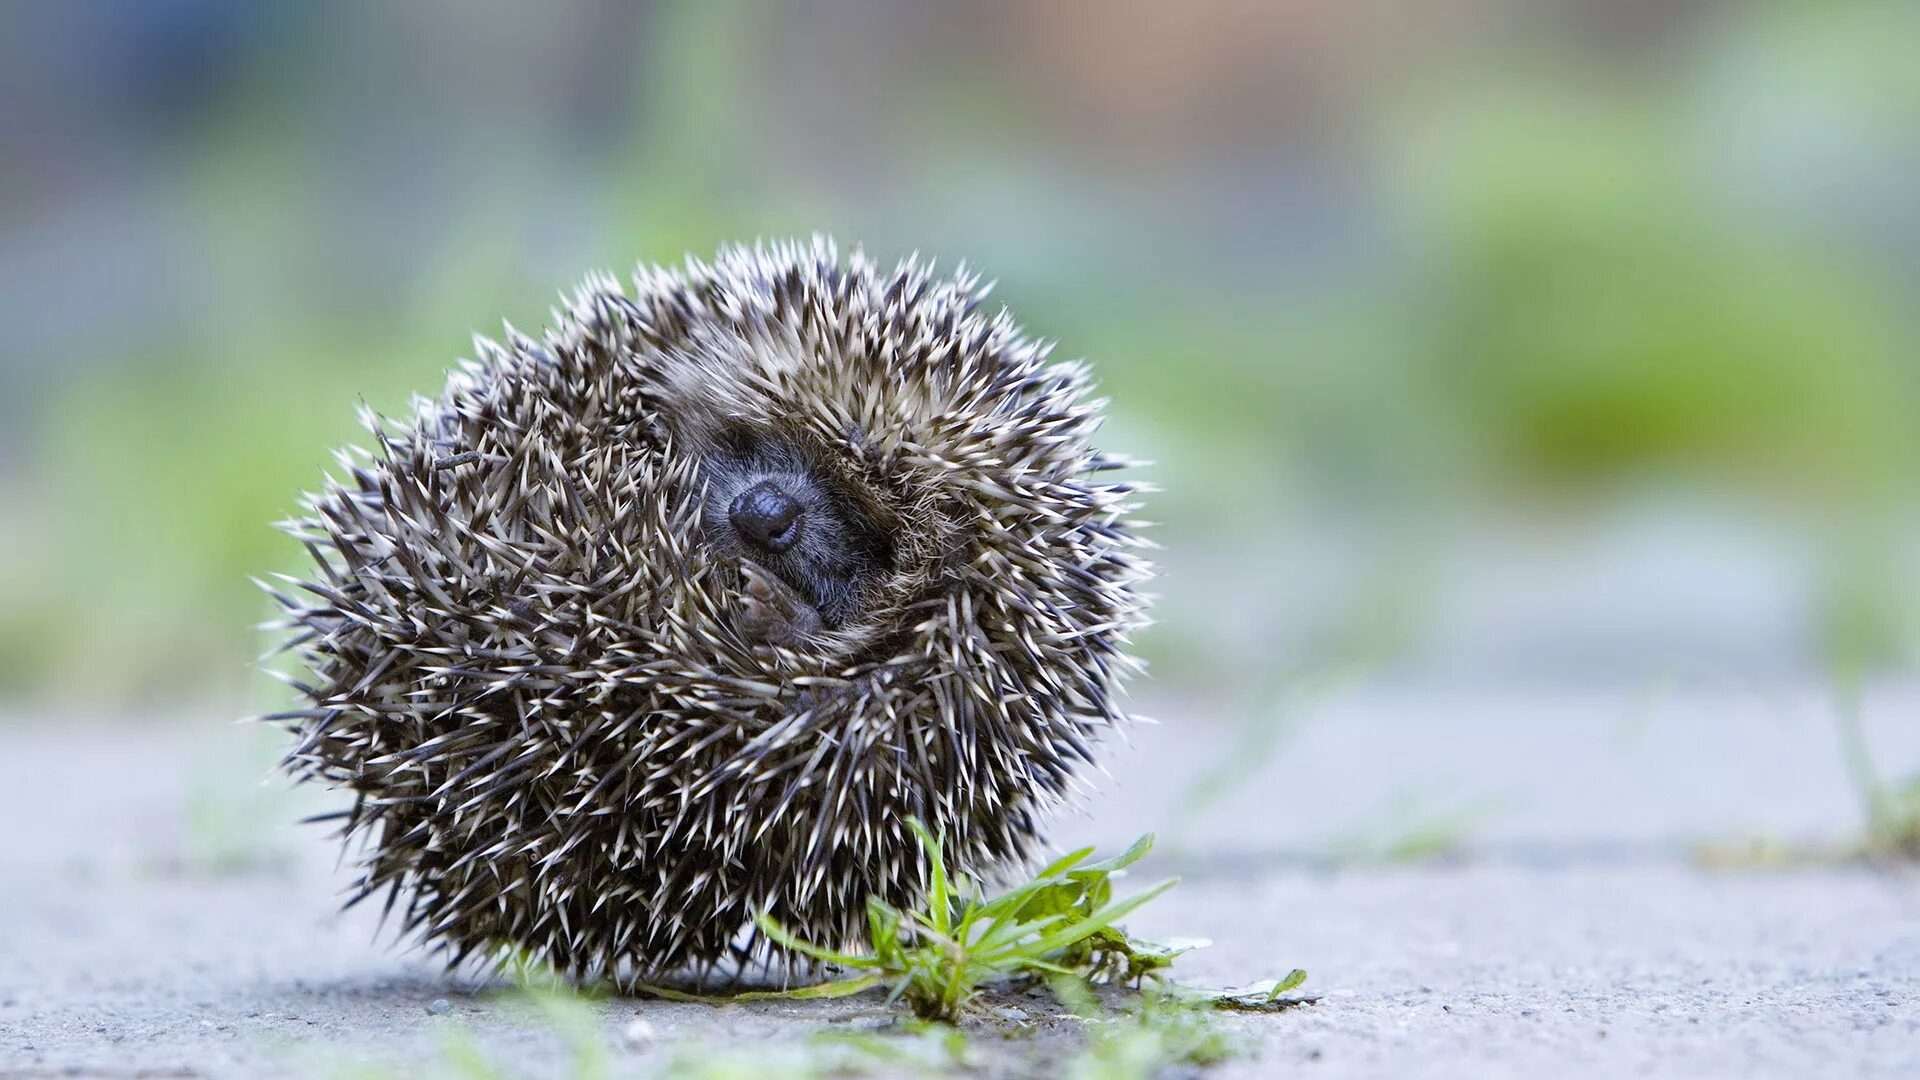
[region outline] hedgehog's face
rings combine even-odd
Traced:
[[[706,488],[701,514],[707,541],[718,554],[758,569],[747,571],[740,630],[752,640],[791,645],[802,643],[821,630],[835,630],[857,620],[878,579],[892,568],[893,542],[884,525],[866,508],[854,482],[830,467],[825,455],[798,442],[736,426],[723,432],[703,460]]]

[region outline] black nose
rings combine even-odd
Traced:
[[[744,540],[752,546],[776,554],[787,551],[799,538],[802,509],[799,503],[771,481],[762,481],[739,495],[733,502],[729,512],[730,521]]]

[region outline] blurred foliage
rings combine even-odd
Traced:
[[[1215,197],[1196,181],[1158,207],[1096,195],[1106,163],[1050,156],[1043,120],[996,71],[945,61],[896,86],[901,176],[883,180],[920,198],[913,230],[1010,275],[999,295],[1069,356],[1091,356],[1115,410],[1113,442],[1154,461],[1160,541],[1257,544],[1308,506],[1361,502],[1397,508],[1592,499],[1635,486],[1689,484],[1756,494],[1835,517],[1882,515],[1912,498],[1920,369],[1911,294],[1920,270],[1896,241],[1920,148],[1920,78],[1906,53],[1920,18],[1894,5],[1842,3],[1725,10],[1659,71],[1616,74],[1546,48],[1489,47],[1508,63],[1459,58],[1441,78],[1380,87],[1391,106],[1349,121],[1380,136],[1359,214],[1387,232],[1349,259],[1230,257],[1181,232],[1187,205]],[[356,439],[354,401],[397,412],[501,315],[529,329],[578,270],[709,253],[720,242],[825,229],[870,241],[879,259],[904,253],[899,222],[861,205],[863,183],[835,186],[784,167],[746,78],[780,44],[754,5],[673,5],[651,10],[634,56],[627,129],[611,137],[576,207],[537,202],[539,160],[502,137],[438,196],[448,225],[392,293],[369,305],[355,276],[388,277],[332,232],[377,229],[320,183],[330,142],[289,122],[317,63],[294,47],[318,31],[289,15],[274,48],[252,53],[216,113],[179,137],[181,207],[217,305],[209,317],[161,327],[105,364],[58,369],[35,408],[24,467],[0,479],[15,510],[0,526],[0,696],[119,707],[169,696],[264,694],[247,670],[267,608],[246,577],[298,565],[299,551],[267,527],[319,481],[331,448]],[[1892,589],[1871,590],[1838,621],[1900,639]],[[1019,204],[1026,216],[1004,221],[971,197],[986,189]],[[1240,215],[1312,214],[1256,193]],[[1176,624],[1150,652],[1193,656]]]
[[[22,581],[3,624],[7,643],[42,643],[48,676],[75,696],[143,696],[190,691],[209,678],[208,657],[228,655],[212,676],[228,684],[244,675],[249,654],[232,652],[247,637],[234,633],[269,614],[242,567],[259,572],[289,563],[288,545],[269,525],[292,511],[299,491],[316,487],[330,447],[348,441],[355,396],[391,401],[408,379],[405,364],[376,369],[358,357],[377,353],[275,342],[272,364],[163,363],[90,375],[71,383],[44,413],[45,432],[39,465],[46,532],[36,537],[27,562],[65,572]],[[207,409],[209,385],[216,383],[227,408]],[[35,672],[11,666],[9,674],[30,678]],[[438,365],[414,366],[415,379]]]
[[[1889,496],[1910,482],[1917,436],[1907,418],[1920,403],[1920,380],[1907,313],[1881,282],[1831,253],[1768,235],[1724,214],[1688,182],[1690,166],[1660,115],[1610,99],[1585,100],[1556,85],[1510,88],[1468,107],[1408,173],[1419,177],[1427,247],[1414,300],[1425,363],[1443,374],[1458,415],[1476,436],[1493,475],[1576,488],[1629,478],[1706,479],[1827,502]]]

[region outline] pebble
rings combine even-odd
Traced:
[[[656,1033],[652,1023],[641,1017],[635,1017],[622,1029],[620,1037],[623,1044],[627,1049],[634,1051],[643,1051],[650,1048],[656,1040]]]
[[[446,998],[437,998],[426,1006],[426,1012],[431,1015],[444,1015],[453,1011],[453,1004]]]

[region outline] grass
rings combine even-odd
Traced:
[[[1893,783],[1883,779],[1873,763],[1862,720],[1859,681],[1845,678],[1839,680],[1836,708],[1843,754],[1850,778],[1863,803],[1866,822],[1864,836],[1859,844],[1860,854],[1870,859],[1920,859],[1920,772]]]
[[[1716,869],[1745,869],[1845,863],[1865,861],[1878,863],[1920,861],[1920,771],[1895,781],[1884,778],[1873,757],[1863,719],[1861,667],[1844,656],[1833,666],[1834,712],[1841,757],[1849,781],[1862,805],[1863,829],[1853,840],[1807,845],[1766,835],[1697,845],[1694,856],[1699,863]]]
[[[1884,853],[1910,859],[1920,859],[1920,771],[1894,786],[1884,786],[1876,803],[1876,815],[1870,830],[1870,845]]]
[[[952,874],[945,863],[944,842],[917,820],[908,819],[926,860],[925,902],[920,910],[906,911],[871,897],[868,902],[869,936],[866,951],[850,951],[803,940],[770,916],[759,919],[761,929],[777,946],[842,973],[835,979],[795,989],[747,992],[719,997],[642,984],[641,992],[671,1000],[721,1003],[750,1000],[839,998],[884,988],[888,1005],[903,1004],[920,1020],[957,1024],[985,991],[1074,984],[1145,988],[1189,1006],[1274,1012],[1303,1002],[1285,995],[1305,982],[1306,972],[1297,968],[1283,978],[1237,989],[1206,989],[1180,985],[1170,978],[1170,967],[1179,956],[1207,943],[1196,939],[1158,943],[1132,938],[1118,921],[1178,883],[1171,878],[1116,900],[1113,881],[1152,850],[1153,835],[1143,836],[1118,856],[1089,863],[1095,849],[1087,846],[1059,858],[1025,882],[989,899],[974,881]]]
[[[945,865],[943,840],[933,837],[919,821],[910,821],[927,860],[928,874],[925,910],[908,913],[871,897],[868,902],[869,952],[849,953],[802,941],[770,917],[762,917],[761,928],[773,941],[790,951],[855,973],[829,985],[846,994],[886,985],[889,1002],[904,1001],[919,1018],[953,1022],[984,986],[1059,975],[1098,978],[1140,979],[1170,963],[1179,950],[1136,943],[1115,925],[1119,919],[1177,884],[1172,878],[1122,900],[1114,900],[1112,877],[1143,857],[1151,847],[1152,836],[1143,837],[1118,857],[1090,863],[1091,847],[1061,857],[1023,885],[987,900],[970,881],[954,879]]]
[[[945,864],[943,839],[934,837],[919,821],[909,821],[925,854],[927,872],[925,909],[909,913],[872,898],[868,899],[869,951],[850,953],[801,940],[770,917],[761,918],[762,931],[783,948],[848,972],[844,978],[811,989],[849,995],[884,985],[890,1002],[904,1002],[919,1018],[954,1023],[983,988],[1064,977],[1086,981],[1132,983],[1159,977],[1188,946],[1152,944],[1131,939],[1117,924],[1119,920],[1177,884],[1172,878],[1120,900],[1114,898],[1113,878],[1149,852],[1153,837],[1143,837],[1117,857],[1089,863],[1093,848],[1083,848],[1057,859],[1028,881],[989,900],[972,882],[952,877]]]
[[[1875,762],[1864,724],[1863,692],[1870,672],[1898,667],[1910,660],[1914,627],[1887,604],[1887,597],[1904,595],[1905,577],[1895,569],[1901,562],[1887,550],[1885,537],[1854,537],[1829,584],[1820,630],[1833,696],[1835,717],[1843,765],[1863,808],[1864,830],[1856,854],[1873,860],[1920,859],[1920,772],[1903,780],[1887,780]]]
[[[1911,670],[1918,628],[1900,604],[1914,583],[1906,568],[1905,549],[1884,524],[1877,528],[1858,526],[1836,537],[1816,630],[1831,685],[1842,763],[1863,808],[1864,830],[1857,853],[1871,859],[1920,859],[1920,771],[1904,780],[1888,780],[1876,763],[1865,729],[1863,695],[1869,677],[1877,672]]]

